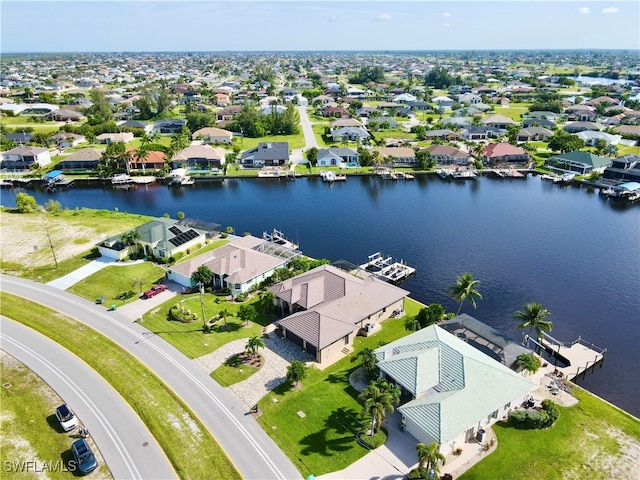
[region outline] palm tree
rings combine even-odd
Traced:
[[[138,243],[141,238],[141,233],[135,229],[125,233],[121,235],[121,241],[129,246],[135,246],[134,252],[137,254],[138,250]]]
[[[370,347],[365,347],[357,353],[357,355],[351,361],[359,361],[361,367],[364,373],[367,378],[372,378],[375,372],[376,364],[376,357],[374,352]]]
[[[543,336],[543,332],[550,332],[553,326],[552,322],[544,319],[551,313],[548,310],[543,308],[541,304],[537,303],[525,304],[522,311],[518,311],[514,313],[514,318],[521,322],[516,328],[522,329],[529,328],[529,337],[535,328],[537,337],[535,338],[539,339]]]
[[[418,457],[419,469],[426,469],[427,473],[427,478],[437,478],[440,471],[440,464],[445,465],[446,460],[443,454],[439,452],[439,446],[435,441],[428,445],[419,442],[416,446],[416,449]],[[430,473],[432,470],[433,474]]]
[[[417,316],[410,316],[405,319],[405,329],[409,331],[414,331],[414,332],[422,328],[421,327],[421,326]]]
[[[238,312],[237,316],[247,325],[248,325],[250,321],[255,321],[257,314],[256,310],[253,306],[245,305],[241,305]]]
[[[230,315],[230,313],[228,309],[224,308],[218,312],[219,318],[221,318],[223,321],[224,326],[228,325],[227,324],[226,321],[226,317]]]
[[[245,347],[245,351],[251,354],[256,359],[258,349],[266,347],[263,341],[259,336],[255,336],[248,339]]]
[[[473,307],[476,308],[476,299],[482,299],[482,296],[476,289],[480,282],[478,280],[474,280],[472,274],[468,273],[464,273],[456,278],[456,284],[451,286],[449,290],[451,294],[459,304],[459,306],[456,315],[459,315],[462,305],[465,300],[469,300]]]
[[[392,393],[375,383],[371,383],[359,394],[359,399],[363,404],[363,408],[362,415],[371,415],[371,426],[370,435],[372,436],[385,418],[387,412],[392,413],[394,410],[394,397]]]

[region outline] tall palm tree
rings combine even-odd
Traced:
[[[265,346],[264,342],[259,336],[255,336],[248,339],[245,346],[245,350],[249,353],[255,358],[257,354],[258,349],[266,347]]]
[[[376,364],[376,357],[374,352],[370,347],[365,347],[357,353],[357,355],[352,359],[355,361],[359,361],[360,365],[364,372],[367,378],[372,378],[375,372]]]
[[[359,394],[359,399],[363,404],[363,408],[362,415],[371,415],[371,428],[370,435],[373,435],[380,426],[385,417],[387,412],[392,413],[395,407],[393,394],[385,389],[381,389],[377,384],[371,383]]]
[[[553,325],[551,321],[546,320],[546,316],[550,315],[550,311],[543,308],[541,304],[537,303],[531,303],[524,305],[522,312],[521,310],[514,313],[514,318],[521,322],[516,328],[523,329],[529,328],[529,337],[535,328],[537,337],[535,338],[539,339],[543,336],[543,332],[550,332]]]
[[[416,446],[416,449],[418,457],[419,469],[426,469],[427,473],[427,478],[437,478],[440,471],[440,464],[445,465],[446,460],[443,454],[439,452],[439,446],[435,441],[428,445],[419,442]],[[429,476],[431,471],[433,471],[433,475]]]
[[[449,290],[451,296],[453,296],[456,301],[459,302],[459,306],[456,315],[459,315],[462,305],[465,300],[469,300],[473,307],[476,308],[476,299],[482,299],[482,295],[476,289],[480,282],[478,280],[474,280],[472,274],[468,273],[464,273],[456,278],[456,284],[451,286]]]
[[[230,315],[230,313],[228,309],[224,308],[218,312],[219,317],[223,320],[224,327],[225,326],[227,325],[226,321],[226,317]]]

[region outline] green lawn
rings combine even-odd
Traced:
[[[2,406],[2,418],[1,422],[2,438],[0,442],[0,457],[8,461],[35,460],[55,465],[62,460],[66,462],[71,460],[70,446],[73,439],[69,436],[74,432],[62,433],[54,415],[55,408],[65,402],[57,396],[43,380],[22,364],[7,355],[0,358],[0,384],[11,384],[9,388],[0,388],[0,402]],[[71,475],[61,469],[49,471],[46,478],[57,479],[68,479]],[[103,478],[111,478],[107,465],[102,461],[93,476],[97,475]],[[16,470],[10,472],[5,468],[6,478],[36,478],[18,474]],[[28,448],[30,456],[25,459],[25,452]]]
[[[325,135],[325,128],[329,124],[313,124],[312,129],[316,138],[316,140],[320,148],[328,148],[332,146],[336,146],[338,144],[329,137]]]
[[[196,314],[198,318],[202,318],[199,294],[191,294],[173,298],[150,312],[144,315],[144,326],[158,335],[190,358],[194,358],[211,353],[221,346],[234,340],[261,335],[261,326],[269,323],[273,318],[269,315],[259,314],[256,323],[252,323],[247,327],[236,315],[242,303],[228,302],[221,297],[210,294],[203,295],[205,311],[205,315],[208,320],[216,316],[223,309],[227,309],[231,315],[226,318],[227,328],[218,328],[207,334],[203,333],[203,325],[201,320],[191,323],[184,323],[169,319],[169,311],[174,305],[179,303]],[[256,305],[256,310],[260,313],[259,298],[255,296],[244,303],[248,305]],[[222,327],[223,322],[219,322],[218,326]]]
[[[44,133],[49,132],[57,132],[62,122],[50,121],[39,123],[29,121],[30,117],[20,116],[11,117],[9,116],[4,116],[0,118],[0,124],[1,124],[9,128],[13,131],[19,132],[23,128],[33,129],[34,132],[40,132]]]
[[[498,449],[459,478],[465,480],[496,478],[508,478],[512,480],[528,480],[535,479],[556,480],[585,478],[594,479],[617,478],[632,478],[607,474],[608,469],[617,464],[627,455],[623,444],[614,437],[613,433],[620,430],[637,442],[640,438],[640,422],[624,412],[606,403],[578,387],[573,387],[573,394],[580,400],[576,406],[567,408],[559,407],[560,413],[559,419],[553,427],[545,430],[518,430],[501,423],[493,427],[498,439]]]
[[[109,306],[114,304],[118,306],[137,300],[140,293],[148,289],[155,283],[159,283],[165,276],[165,270],[150,262],[146,262],[129,265],[115,265],[104,268],[75,284],[68,289],[70,292],[92,301],[100,297],[106,297],[105,305]],[[132,291],[136,294],[126,299],[118,299],[122,292]]]
[[[88,327],[66,316],[42,306],[15,296],[0,292],[3,314],[40,332],[74,353],[105,378],[128,403],[140,417],[163,449],[172,464],[179,478],[209,479],[215,471],[215,478],[241,478],[233,465],[208,431],[178,397],[150,371],[122,348]],[[203,454],[194,455],[194,452],[207,452]]]
[[[380,343],[387,343],[402,337],[408,333],[404,327],[405,318],[383,321],[381,331],[369,337],[357,337],[354,346],[355,352],[322,371],[312,367],[300,390],[291,390],[286,382],[267,395],[258,403],[263,413],[258,419],[265,430],[296,465],[305,478],[309,474],[318,475],[342,469],[365,455],[368,451],[356,443],[354,434],[364,429],[362,423],[369,420],[358,417],[362,409],[357,400],[357,392],[349,385],[348,375],[358,367],[352,360],[358,351],[366,347],[377,348]],[[408,298],[404,306],[408,316],[416,315],[422,305]],[[298,410],[305,413],[304,419],[297,415]]]
[[[212,372],[210,376],[222,386],[227,387],[245,380],[258,371],[258,368],[250,366],[244,365],[241,363],[237,366],[233,366],[227,363],[225,363]]]
[[[511,119],[516,122],[521,123],[522,119],[521,115],[528,111],[528,107],[532,104],[528,103],[520,103],[512,102],[509,107],[497,106],[499,105],[494,106],[495,114],[499,114],[507,117]]]

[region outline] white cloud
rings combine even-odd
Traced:
[[[588,7],[580,7],[578,10],[581,15],[588,15],[590,12],[590,8]]]
[[[376,18],[379,20],[384,21],[388,21],[392,20],[392,16],[390,14],[386,13],[382,13]]]
[[[619,12],[620,10],[616,7],[615,7],[611,6],[613,7],[608,7],[603,9],[602,12],[604,14],[614,14]]]
[[[442,25],[446,28],[450,27],[450,23],[445,23]]]
[[[447,17],[447,18],[452,16],[453,15],[449,12],[443,12],[442,15],[443,17]]]
[[[333,14],[331,14],[328,19],[328,21],[333,23],[338,21],[338,19],[337,15]]]

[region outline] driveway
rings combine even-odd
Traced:
[[[166,285],[167,285],[168,289],[148,299],[143,296],[132,302],[124,305],[118,308],[119,313],[133,320],[141,319],[144,320],[144,314],[159,306],[171,298],[180,295],[184,287],[177,283],[165,279],[161,282]]]
[[[76,283],[86,278],[100,270],[108,266],[126,266],[144,262],[144,260],[139,260],[127,262],[117,262],[113,259],[102,256],[77,269],[64,276],[47,283],[47,285],[63,290],[67,289]]]

